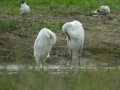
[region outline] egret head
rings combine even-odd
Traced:
[[[65,33],[69,40],[71,40],[69,33],[72,29],[72,24],[70,22],[66,22],[68,23],[65,23],[62,27],[63,32]]]
[[[24,4],[25,2],[26,1],[22,0],[21,3]]]
[[[100,13],[100,11],[101,10],[97,9],[97,12]]]

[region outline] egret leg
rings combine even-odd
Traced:
[[[81,57],[82,55],[80,50],[79,53],[81,55],[78,55],[79,59],[79,67],[80,65]]]
[[[36,70],[40,70],[40,63],[37,59],[36,62]]]
[[[47,58],[50,58],[50,54],[48,52]]]
[[[79,57],[79,66],[80,64],[80,63],[83,51],[83,45],[82,45],[80,50],[79,51],[80,56]]]
[[[41,64],[41,69],[43,72],[44,68],[44,63],[42,59]]]
[[[76,65],[75,66],[79,64],[79,58],[77,53],[75,52],[73,53],[71,54],[73,54],[72,57],[72,65]]]

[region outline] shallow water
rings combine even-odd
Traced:
[[[38,72],[34,71],[34,66],[23,65],[13,64],[10,64],[6,65],[0,65],[0,90],[39,90],[50,90],[47,88],[51,88],[54,90],[120,90],[118,89],[120,78],[119,79],[120,72],[119,74],[120,66],[116,67],[105,67],[87,66],[74,67],[72,66],[54,65],[50,65],[44,66],[44,70],[49,72],[44,72],[40,71]],[[73,72],[76,70],[78,72]],[[11,89],[6,89],[6,88],[10,88]],[[6,71],[7,69],[7,73]],[[101,88],[98,88],[99,87]]]
[[[120,66],[114,67],[99,67],[92,65],[91,65],[78,66],[78,67],[71,66],[57,65],[46,65],[48,66],[44,66],[43,69],[49,71],[53,71],[57,72],[66,71],[66,72],[73,69],[76,70],[74,69],[79,69],[84,71],[85,70],[92,70],[92,71],[100,69],[108,70],[109,68],[111,70],[116,69],[120,69]],[[23,65],[13,64],[10,64],[6,65],[0,65],[0,70],[5,70],[13,72],[16,72],[22,70],[33,70],[34,68],[39,71],[38,68],[39,67],[35,67],[31,65],[32,66],[28,65],[30,66],[26,65]],[[39,68],[42,69],[42,67]]]

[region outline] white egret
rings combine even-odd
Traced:
[[[42,28],[38,34],[38,35],[35,41],[34,46],[34,55],[36,62],[36,63],[39,68],[41,64],[43,66],[45,61],[43,61],[47,59],[46,58],[50,57],[49,53],[51,50],[53,46],[56,42],[56,37],[55,33],[50,30],[51,29],[46,28]]]
[[[77,64],[77,60],[76,62],[77,59],[80,65],[80,59],[78,58],[79,54],[78,56],[79,52],[81,55],[84,43],[84,38],[85,34],[84,36],[84,30],[82,25],[79,21],[75,20],[74,21],[65,23],[62,27],[63,32],[66,34],[67,38],[67,43],[69,50],[69,52],[72,57],[72,64],[74,64],[72,65]]]

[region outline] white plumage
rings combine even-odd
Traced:
[[[30,7],[24,2],[24,0],[21,2],[20,13],[20,15],[27,14],[29,14],[31,11]]]
[[[106,5],[103,5],[99,7],[99,9],[101,12],[105,12],[107,14],[111,13],[110,12],[110,7]]]
[[[103,5],[101,6],[92,13],[93,16],[104,15],[110,14],[110,7],[106,5]]]
[[[44,64],[44,60],[48,57],[50,57],[49,54],[50,50],[51,52],[52,47],[56,42],[56,37],[55,33],[50,30],[51,29],[46,28],[42,28],[38,34],[38,35],[35,41],[34,46],[34,56],[37,64],[39,67],[41,63],[41,65]]]
[[[65,23],[62,27],[63,32],[66,34],[67,38],[67,43],[69,50],[70,55],[72,55],[72,61],[73,63],[76,62],[75,59],[78,59],[78,55],[80,51],[82,54],[82,51],[84,43],[84,30],[82,25],[79,21],[75,20],[74,21]]]

